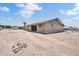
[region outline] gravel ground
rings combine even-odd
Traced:
[[[3,56],[79,56],[79,33],[77,32],[65,32],[59,33],[45,34],[35,33],[22,30],[17,30],[7,29],[3,29],[5,30],[1,30],[0,33],[0,55]],[[19,51],[16,53],[15,54],[12,48],[14,46],[18,48],[19,46],[16,45],[19,43],[24,44],[24,43],[28,46],[24,48],[22,46],[22,49],[16,49]]]

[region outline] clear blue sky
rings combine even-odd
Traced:
[[[70,3],[71,4],[67,3],[63,4],[65,3],[61,4],[63,3],[45,3],[31,4],[26,3],[28,4],[22,4],[8,3],[0,3],[0,24],[5,24],[9,25],[7,24],[12,25],[24,25],[21,23],[26,22],[27,22],[27,24],[41,21],[48,20],[53,19],[51,18],[59,17],[64,24],[68,26],[72,26],[77,27],[79,26],[79,4],[72,3],[74,4]]]

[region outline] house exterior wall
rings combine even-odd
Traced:
[[[46,33],[57,32],[64,31],[64,26],[60,25],[60,23],[56,21],[52,21],[54,22],[49,22],[41,25],[43,26],[39,27],[39,25],[37,25],[37,32]]]
[[[45,24],[40,25],[42,26],[37,25],[37,32],[41,32],[41,33],[45,32]]]
[[[63,26],[56,20],[54,20],[54,21],[41,24],[35,26],[37,26],[37,32],[44,33],[48,33],[57,32],[64,31],[64,26]],[[27,30],[32,31],[31,26],[33,25],[30,25],[25,27],[26,29]]]
[[[0,27],[0,31],[2,28],[3,27]]]
[[[24,29],[30,31],[31,31],[31,26],[30,25],[28,26],[24,26]]]

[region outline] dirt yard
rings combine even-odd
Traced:
[[[22,30],[17,30],[7,29],[3,29],[5,30],[1,30],[0,33],[0,55],[5,56],[30,56],[28,55],[33,56],[79,56],[79,33],[75,32],[64,32],[60,33],[48,34],[43,34],[30,32]],[[14,45],[15,46],[20,44],[17,43],[22,43],[22,44],[24,43],[28,46],[25,48],[19,49],[17,53],[14,53],[12,49]]]

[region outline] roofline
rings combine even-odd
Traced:
[[[65,26],[59,18],[57,17],[56,21],[57,19],[61,25],[62,24],[64,26]]]
[[[50,20],[39,22],[31,24],[25,25],[28,26],[33,25],[37,25],[45,23],[50,22],[54,20],[57,20],[60,24],[64,26],[64,25],[58,17],[56,18],[54,18]]]

